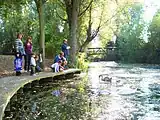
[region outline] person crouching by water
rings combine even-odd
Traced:
[[[60,66],[63,66],[64,69],[67,69],[68,68],[67,63],[67,61],[65,57],[64,56],[64,52],[61,51],[59,54],[60,55],[56,55],[54,60],[54,64],[55,63],[61,60],[62,61],[62,65]]]
[[[30,64],[31,70],[30,75],[35,76],[36,76],[35,71],[36,67],[36,63],[35,54],[33,52],[31,55],[31,60]]]
[[[53,72],[57,73],[58,72],[62,72],[63,70],[61,64],[62,66],[62,60],[59,60],[59,61],[51,65],[51,70],[52,68]]]
[[[64,52],[61,51],[59,54],[60,55],[56,55],[54,60],[54,64],[55,63],[59,61],[62,60],[62,62],[67,60],[66,59],[64,56]]]
[[[22,56],[21,58],[20,53],[16,53],[14,61],[14,69],[16,72],[16,76],[20,76],[21,75],[22,65]]]

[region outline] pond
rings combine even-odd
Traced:
[[[160,71],[159,66],[152,65],[130,64],[120,64],[113,62],[94,62],[90,64],[87,78],[82,74],[73,78],[65,80],[57,80],[57,82],[51,83],[47,83],[35,86],[31,89],[23,89],[23,93],[18,95],[11,101],[6,110],[4,120],[55,120],[160,120]],[[101,75],[107,75],[108,78],[112,78],[109,81],[103,80],[99,77]]]
[[[160,70],[158,66],[151,65],[131,64],[118,64],[114,62],[99,62],[95,63],[91,63],[89,71],[90,91],[90,97],[92,105],[91,104],[92,112],[92,118],[96,120],[160,120]],[[99,75],[103,74],[108,74],[108,77],[113,79],[110,81],[99,80]]]
[[[72,78],[63,80],[59,79],[54,80],[54,82],[46,83],[48,82],[42,82],[37,84],[35,81],[34,86],[31,87],[29,86],[19,90],[15,96],[11,99],[9,104],[7,106],[3,120],[71,120],[80,119],[84,120],[89,116],[87,115],[88,109],[88,96],[85,91],[85,84],[87,79],[82,79],[86,75],[80,74],[82,75],[76,75]]]

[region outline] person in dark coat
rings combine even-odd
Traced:
[[[63,41],[63,43],[61,47],[62,52],[64,53],[64,56],[67,60],[68,58],[69,53],[70,45],[69,47],[66,39]]]
[[[31,55],[32,51],[32,38],[29,36],[27,39],[27,40],[25,44],[25,53],[26,53],[25,57],[25,61],[24,70],[29,72],[30,68]]]

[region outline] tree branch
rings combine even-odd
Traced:
[[[66,12],[68,17],[67,19],[70,27],[71,24],[72,12],[72,1],[70,0],[64,0],[66,8]]]
[[[64,4],[61,0],[58,1],[61,3],[61,6],[65,6],[65,2]]]
[[[42,0],[42,2],[43,4],[47,2],[47,0]]]
[[[118,6],[118,2],[120,1],[116,0],[115,1]]]
[[[58,0],[57,4],[64,10],[65,10],[64,5],[65,7],[65,3],[61,2],[63,1]]]
[[[63,18],[64,17],[61,17],[57,11],[56,9],[56,15],[57,13],[58,17],[64,21],[68,22],[68,20]]]
[[[64,21],[68,22],[66,18],[65,20],[63,17],[62,18],[58,12],[57,7],[58,4],[63,10],[66,10],[64,8],[65,4],[60,0],[58,0],[58,3],[56,6],[56,13],[60,19],[62,19]]]
[[[100,30],[100,29],[102,26],[103,12],[102,10],[101,14],[100,21],[98,26],[96,30],[92,33],[91,32],[91,25],[92,27],[91,18],[91,6],[90,8],[90,18],[88,27],[87,32],[87,37],[83,44],[81,45],[80,50],[81,52],[84,51],[84,50],[87,46],[98,34]],[[116,16],[114,15],[109,19],[104,23],[111,21],[110,20],[114,17]]]
[[[93,1],[94,0],[91,0],[89,4],[78,16],[82,16],[90,7]]]

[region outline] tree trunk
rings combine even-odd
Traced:
[[[44,17],[44,4],[43,0],[35,0],[36,4],[39,17],[39,25],[40,29],[39,27],[40,33],[40,53],[42,54],[42,58],[43,62],[42,63],[42,67],[44,67],[45,55],[45,31],[44,26],[45,28]]]
[[[71,46],[70,53],[70,59],[73,65],[75,65],[76,61],[77,45],[77,33],[78,17],[79,1],[80,0],[72,0],[71,6],[70,10],[67,10],[68,19],[69,23],[69,45]]]

